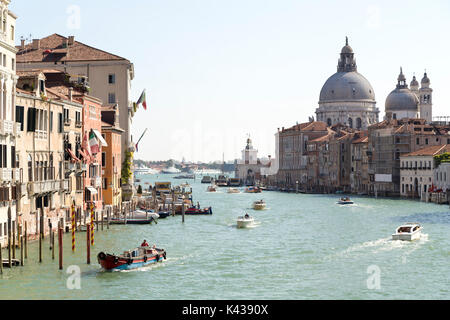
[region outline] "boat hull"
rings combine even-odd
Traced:
[[[193,208],[189,208],[189,209],[185,211],[185,215],[212,215],[212,209],[210,206],[209,208],[201,209]]]
[[[254,220],[252,219],[238,219],[237,222],[237,228],[247,228],[251,226],[252,224],[253,226]]]
[[[114,255],[106,254],[102,252],[98,254],[97,258],[99,263],[105,271],[124,270],[128,270],[135,269],[160,262],[166,259],[166,254],[165,250],[157,250],[160,252],[156,255],[147,255],[138,257],[128,258],[123,257]]]
[[[264,210],[266,207],[266,205],[264,204],[254,204],[253,207],[254,210]]]
[[[421,230],[418,231],[413,233],[407,233],[393,234],[392,236],[392,240],[411,241],[420,239],[421,235]]]

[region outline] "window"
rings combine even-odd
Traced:
[[[106,165],[106,153],[104,152],[102,152],[102,167],[105,167]]]
[[[115,84],[115,74],[109,74],[108,77],[108,83],[111,84]]]
[[[12,70],[15,70],[15,66],[16,62],[15,64],[15,60],[16,59],[12,58],[12,67],[11,65]]]
[[[24,129],[24,107],[22,106],[16,106],[16,122],[21,124],[20,130],[23,131]]]
[[[425,139],[425,144],[428,145],[428,138]]]
[[[108,96],[108,103],[111,104],[115,104],[116,102],[116,97],[115,93],[109,93]]]

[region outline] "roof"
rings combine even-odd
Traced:
[[[427,147],[410,153],[403,155],[401,156],[403,157],[416,156],[432,156],[443,153],[450,152],[450,147],[449,143],[444,145],[439,145]]]
[[[71,45],[65,48],[64,43],[69,39],[56,33],[54,34],[39,40],[39,49],[33,49],[33,44],[31,43],[22,48],[18,45],[17,62],[19,63],[32,62],[46,62],[69,61],[101,61],[122,60],[129,61],[126,59],[121,57],[99,49],[90,46],[80,42],[76,41]]]
[[[312,122],[300,123],[302,124],[297,124],[291,128],[283,129],[282,132],[297,131],[309,132],[314,131],[327,131],[327,125],[325,122],[319,121],[310,121]]]

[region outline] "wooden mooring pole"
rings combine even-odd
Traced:
[[[12,268],[12,260],[11,243],[11,208],[9,205],[8,210],[8,264],[9,268]],[[2,262],[3,264],[3,261]]]
[[[87,251],[87,264],[90,264],[90,246],[91,242],[90,235],[90,224],[88,224],[87,223],[86,228],[87,233],[86,231],[87,239],[86,237]]]
[[[63,268],[63,227],[62,218],[58,223],[58,239],[59,257],[59,270],[62,270]]]
[[[28,234],[27,225],[27,221],[25,221],[25,234],[24,232],[25,237],[24,241],[25,253],[24,251],[25,259],[29,258],[28,257]]]
[[[21,235],[22,231],[20,234],[20,242],[19,240],[20,246],[20,262],[21,266],[24,266],[24,243],[23,243],[24,241],[22,233]],[[21,228],[22,230],[22,225]]]

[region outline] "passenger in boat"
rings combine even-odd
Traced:
[[[248,213],[246,213],[245,216],[246,219],[250,218],[249,217]]]
[[[141,247],[149,247],[149,245],[145,239],[141,245]]]

